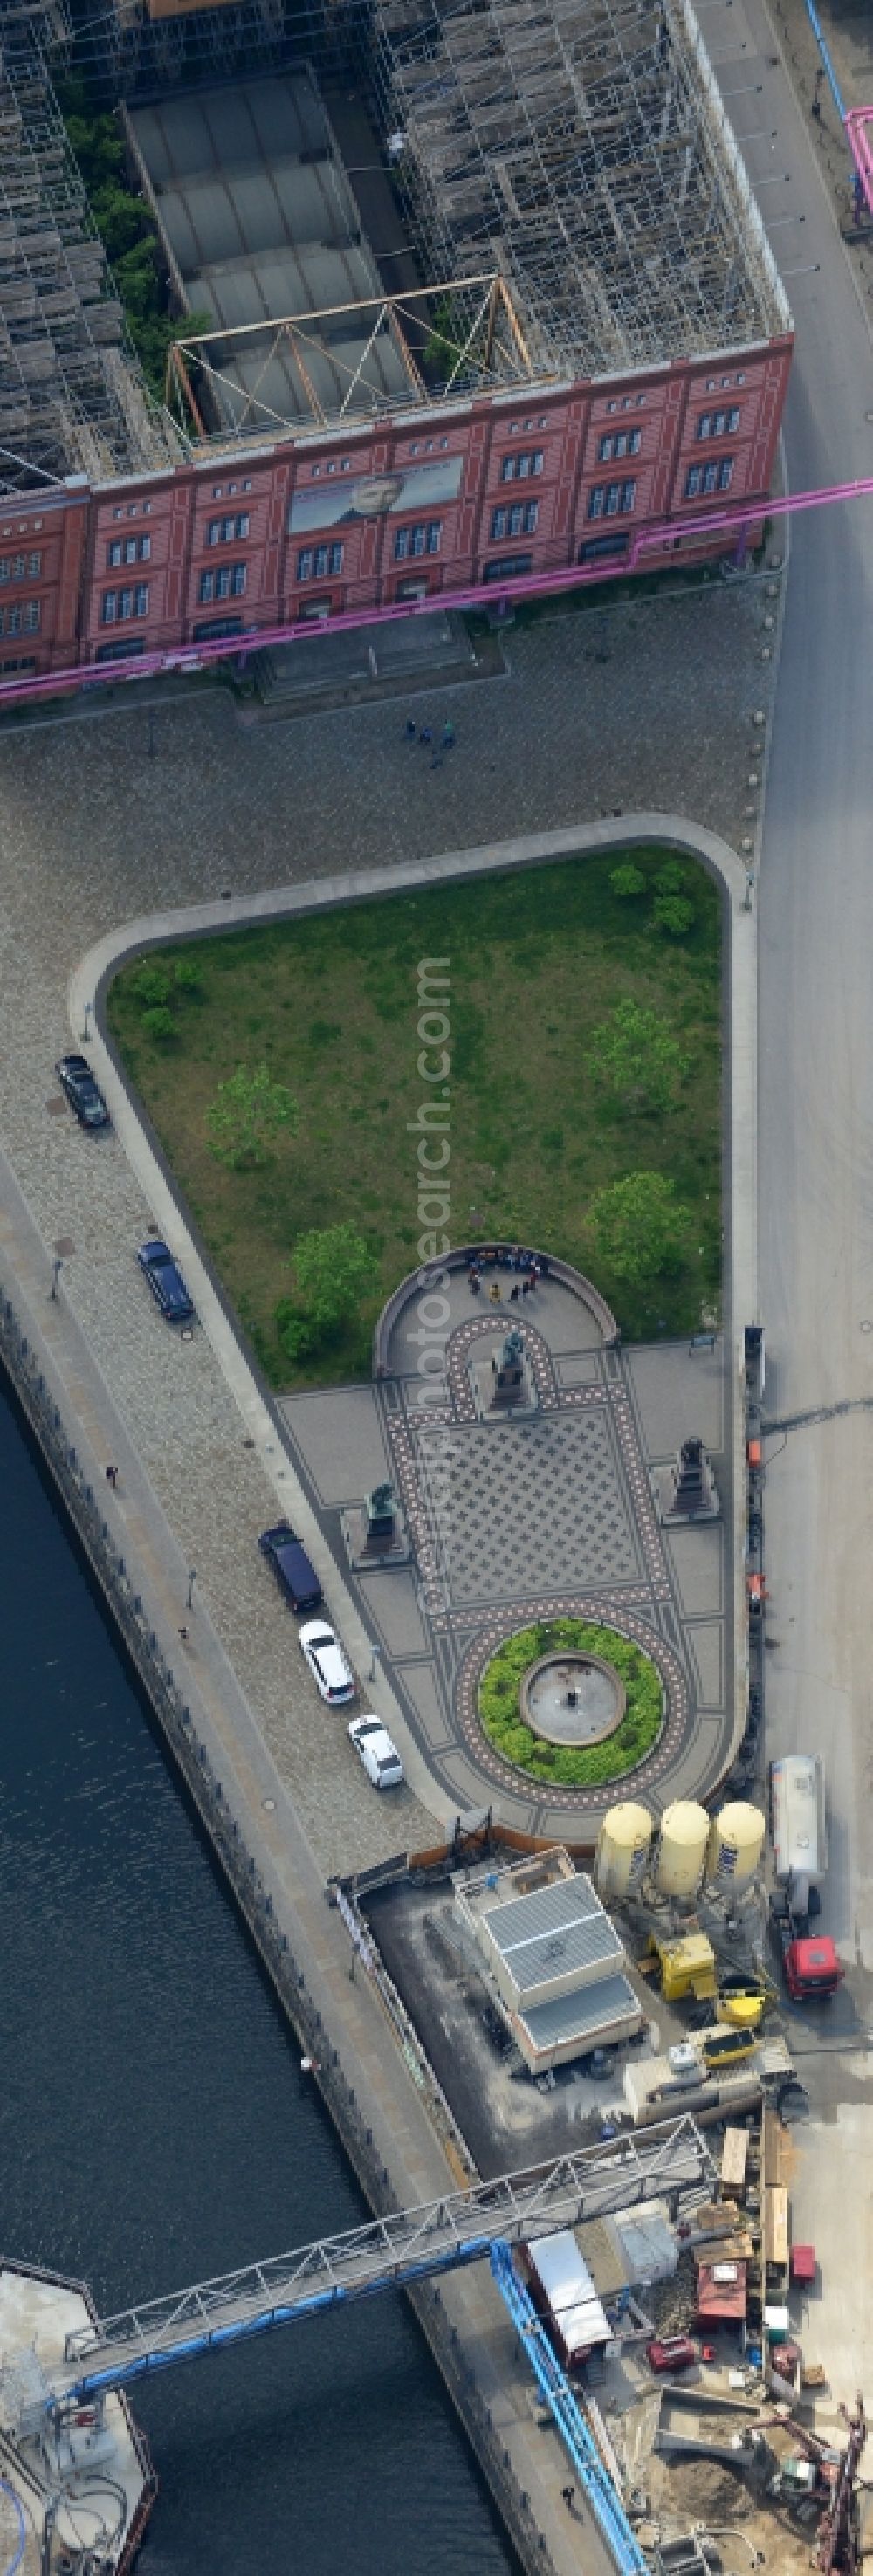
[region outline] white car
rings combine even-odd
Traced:
[[[348,1728],[349,1737],[356,1749],[369,1779],[377,1789],[382,1790],[402,1784],[404,1777],[403,1764],[391,1737],[381,1720],[371,1714],[364,1714],[352,1721]]]
[[[350,1667],[334,1631],[320,1618],[301,1625],[298,1634],[300,1646],[322,1698],[332,1704],[348,1703],[357,1696],[356,1684]]]

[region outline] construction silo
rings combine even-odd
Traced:
[[[742,1892],[758,1873],[766,1833],[766,1821],[762,1811],[744,1802],[733,1802],[724,1806],[713,1821],[709,1836],[706,1863],[706,1880],[720,1892],[735,1894]]]
[[[653,1819],[641,1804],[628,1801],[617,1804],[605,1814],[598,1836],[593,1873],[596,1888],[602,1899],[620,1899],[633,1894],[640,1884],[647,1861],[653,1833]]]
[[[658,1888],[661,1893],[676,1898],[690,1898],[696,1894],[701,1880],[710,1828],[710,1820],[704,1809],[695,1802],[679,1800],[665,1810],[661,1825],[656,1874]]]

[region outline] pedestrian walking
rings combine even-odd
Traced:
[[[530,1278],[526,1276],[522,1281],[521,1286],[522,1299],[526,1299],[530,1292],[531,1283]]]
[[[454,747],[455,741],[455,730],[451,719],[446,719],[443,729],[442,738],[443,749],[448,749]]]
[[[415,742],[416,738],[417,730],[416,724],[414,720],[407,718],[405,728],[405,738],[411,742]]]
[[[532,1265],[531,1269],[528,1275],[528,1286],[531,1291],[535,1290],[537,1286],[537,1273],[535,1265]]]
[[[112,1463],[108,1463],[105,1471],[106,1479],[113,1491],[117,1490],[118,1476],[118,1472],[117,1467]]]
[[[432,771],[441,768],[442,764],[442,758],[439,750],[435,748],[432,753],[431,764]]]
[[[419,742],[423,745],[430,745],[432,742],[432,728],[428,726],[420,728],[419,737]]]
[[[494,1279],[489,1290],[489,1301],[495,1304],[502,1302],[502,1298],[501,1289],[498,1281]]]
[[[510,1295],[510,1302],[516,1302],[519,1298],[521,1291],[521,1283],[517,1281],[513,1286]]]
[[[179,1637],[182,1642],[188,1642],[189,1632],[187,1625],[183,1624],[178,1627],[178,1633]]]
[[[562,2498],[568,2510],[572,2510],[575,2491],[573,2485],[567,2485],[561,2489]]]

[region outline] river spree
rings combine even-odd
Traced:
[[[366,2214],[332,2131],[298,2066],[300,2059],[114,1642],[113,1633],[1,1383],[2,1623],[0,1630],[0,1939],[2,1943],[1,2244],[9,2253],[86,2277],[104,2311],[354,2224]],[[168,2374],[134,2397],[154,2452],[161,2490],[140,2560],[144,2576],[343,2576],[510,2576],[514,2563],[418,2331],[401,2301],[390,2295],[344,2316],[323,2318]]]

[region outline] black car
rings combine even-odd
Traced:
[[[140,1247],[136,1257],[146,1277],[158,1307],[166,1319],[173,1323],[186,1321],[194,1316],[194,1307],[179,1269],[166,1243],[157,1238],[151,1238]]]
[[[107,1107],[87,1061],[81,1053],[70,1053],[60,1058],[55,1068],[58,1079],[79,1121],[87,1128],[95,1129],[107,1126],[111,1123]]]
[[[262,1533],[259,1540],[260,1549],[270,1563],[291,1607],[298,1613],[315,1609],[322,1603],[322,1592],[317,1576],[301,1544],[285,1521]]]

